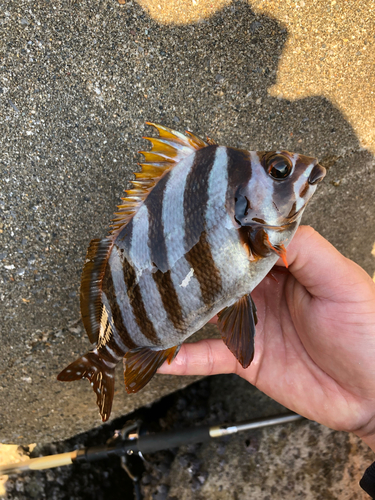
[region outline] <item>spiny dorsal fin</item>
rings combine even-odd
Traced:
[[[206,141],[208,145],[218,145],[218,143],[213,139],[208,136],[206,136]]]
[[[95,343],[98,341],[102,312],[101,287],[106,265],[111,248],[113,244],[110,239],[106,238],[101,240],[97,239],[92,240],[87,251],[86,260],[83,270],[81,279],[80,296],[80,304],[82,320],[86,331],[91,343]]]
[[[132,181],[133,188],[125,191],[126,197],[122,198],[123,204],[118,206],[119,211],[116,213],[111,225],[111,234],[115,233],[117,230],[127,224],[137,211],[155,185],[165,172],[171,169],[182,160],[197,150],[209,145],[190,132],[186,131],[188,137],[178,132],[162,126],[148,122],[145,123],[154,127],[159,131],[159,138],[143,137],[151,142],[153,148],[149,151],[139,151],[145,158],[144,162],[140,164],[142,168],[141,172],[135,172],[136,181]]]

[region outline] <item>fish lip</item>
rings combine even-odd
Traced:
[[[326,174],[326,170],[323,166],[318,163],[313,167],[313,168],[309,176],[308,181],[309,185],[315,185],[323,180]]]
[[[247,224],[243,224],[242,227],[249,227],[258,228],[269,229],[279,231],[285,230],[287,227],[295,223],[297,217],[300,211],[299,209],[298,213],[294,214],[293,219],[294,220],[287,221],[283,224],[274,226],[274,225],[265,224],[256,222],[254,222]]]
[[[306,202],[302,207],[291,216],[287,218],[284,218],[284,222],[282,224],[278,225],[272,225],[255,221],[252,222],[248,224],[243,224],[246,226],[261,227],[265,229],[270,229],[274,230],[279,231],[285,230],[288,226],[290,226],[295,223],[299,216],[306,206],[308,202]]]
[[[291,216],[287,218],[283,217],[283,222],[279,225],[272,225],[265,222],[261,222],[261,219],[257,218],[251,218],[251,222],[245,223],[240,223],[236,218],[236,222],[242,227],[260,227],[272,229],[281,229],[294,223],[303,210],[307,206],[307,201],[302,207]]]
[[[283,223],[279,225],[272,225],[264,223],[259,222],[253,219],[251,223],[245,224],[240,224],[240,226],[252,227],[257,228],[261,227],[261,228],[274,230],[279,231],[285,230],[290,226],[294,224],[307,205],[309,200],[307,200],[299,210],[295,212],[291,217],[285,218]]]

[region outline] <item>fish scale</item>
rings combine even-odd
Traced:
[[[137,392],[147,384],[164,361],[171,362],[184,341],[218,313],[218,327],[225,343],[243,367],[247,367],[253,358],[256,321],[256,309],[250,294],[281,256],[286,263],[286,248],[298,227],[303,211],[326,171],[315,159],[286,151],[258,152],[220,146],[209,139],[206,143],[189,132],[187,136],[160,125],[149,124],[158,130],[159,138],[147,138],[152,144],[152,150],[142,152],[145,160],[133,183],[134,188],[127,191],[113,221],[111,233],[101,241],[95,239],[90,243],[81,281],[81,309],[84,326],[91,341],[96,343],[95,349],[73,362],[58,375],[58,380],[69,381],[87,378],[93,386],[102,420],[106,421],[110,416],[114,391],[114,368],[123,357],[125,386],[129,393]]]
[[[205,229],[205,215],[208,199],[208,183],[210,173],[215,161],[216,156],[217,146],[209,146],[195,153],[194,162],[188,175],[185,188],[183,204],[185,224],[185,250],[188,251],[199,241],[202,233]]]

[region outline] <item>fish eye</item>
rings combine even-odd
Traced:
[[[292,170],[292,164],[289,158],[283,155],[279,154],[275,154],[266,159],[266,165],[267,171],[270,176],[276,180],[283,180],[289,176]]]

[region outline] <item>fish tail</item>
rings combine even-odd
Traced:
[[[114,394],[114,389],[115,375],[114,371],[115,365],[109,363],[102,359],[96,350],[94,350],[79,358],[64,369],[56,378],[60,381],[71,381],[78,380],[85,378],[89,380],[96,396],[100,414],[103,422],[107,421],[110,415],[111,411]]]

